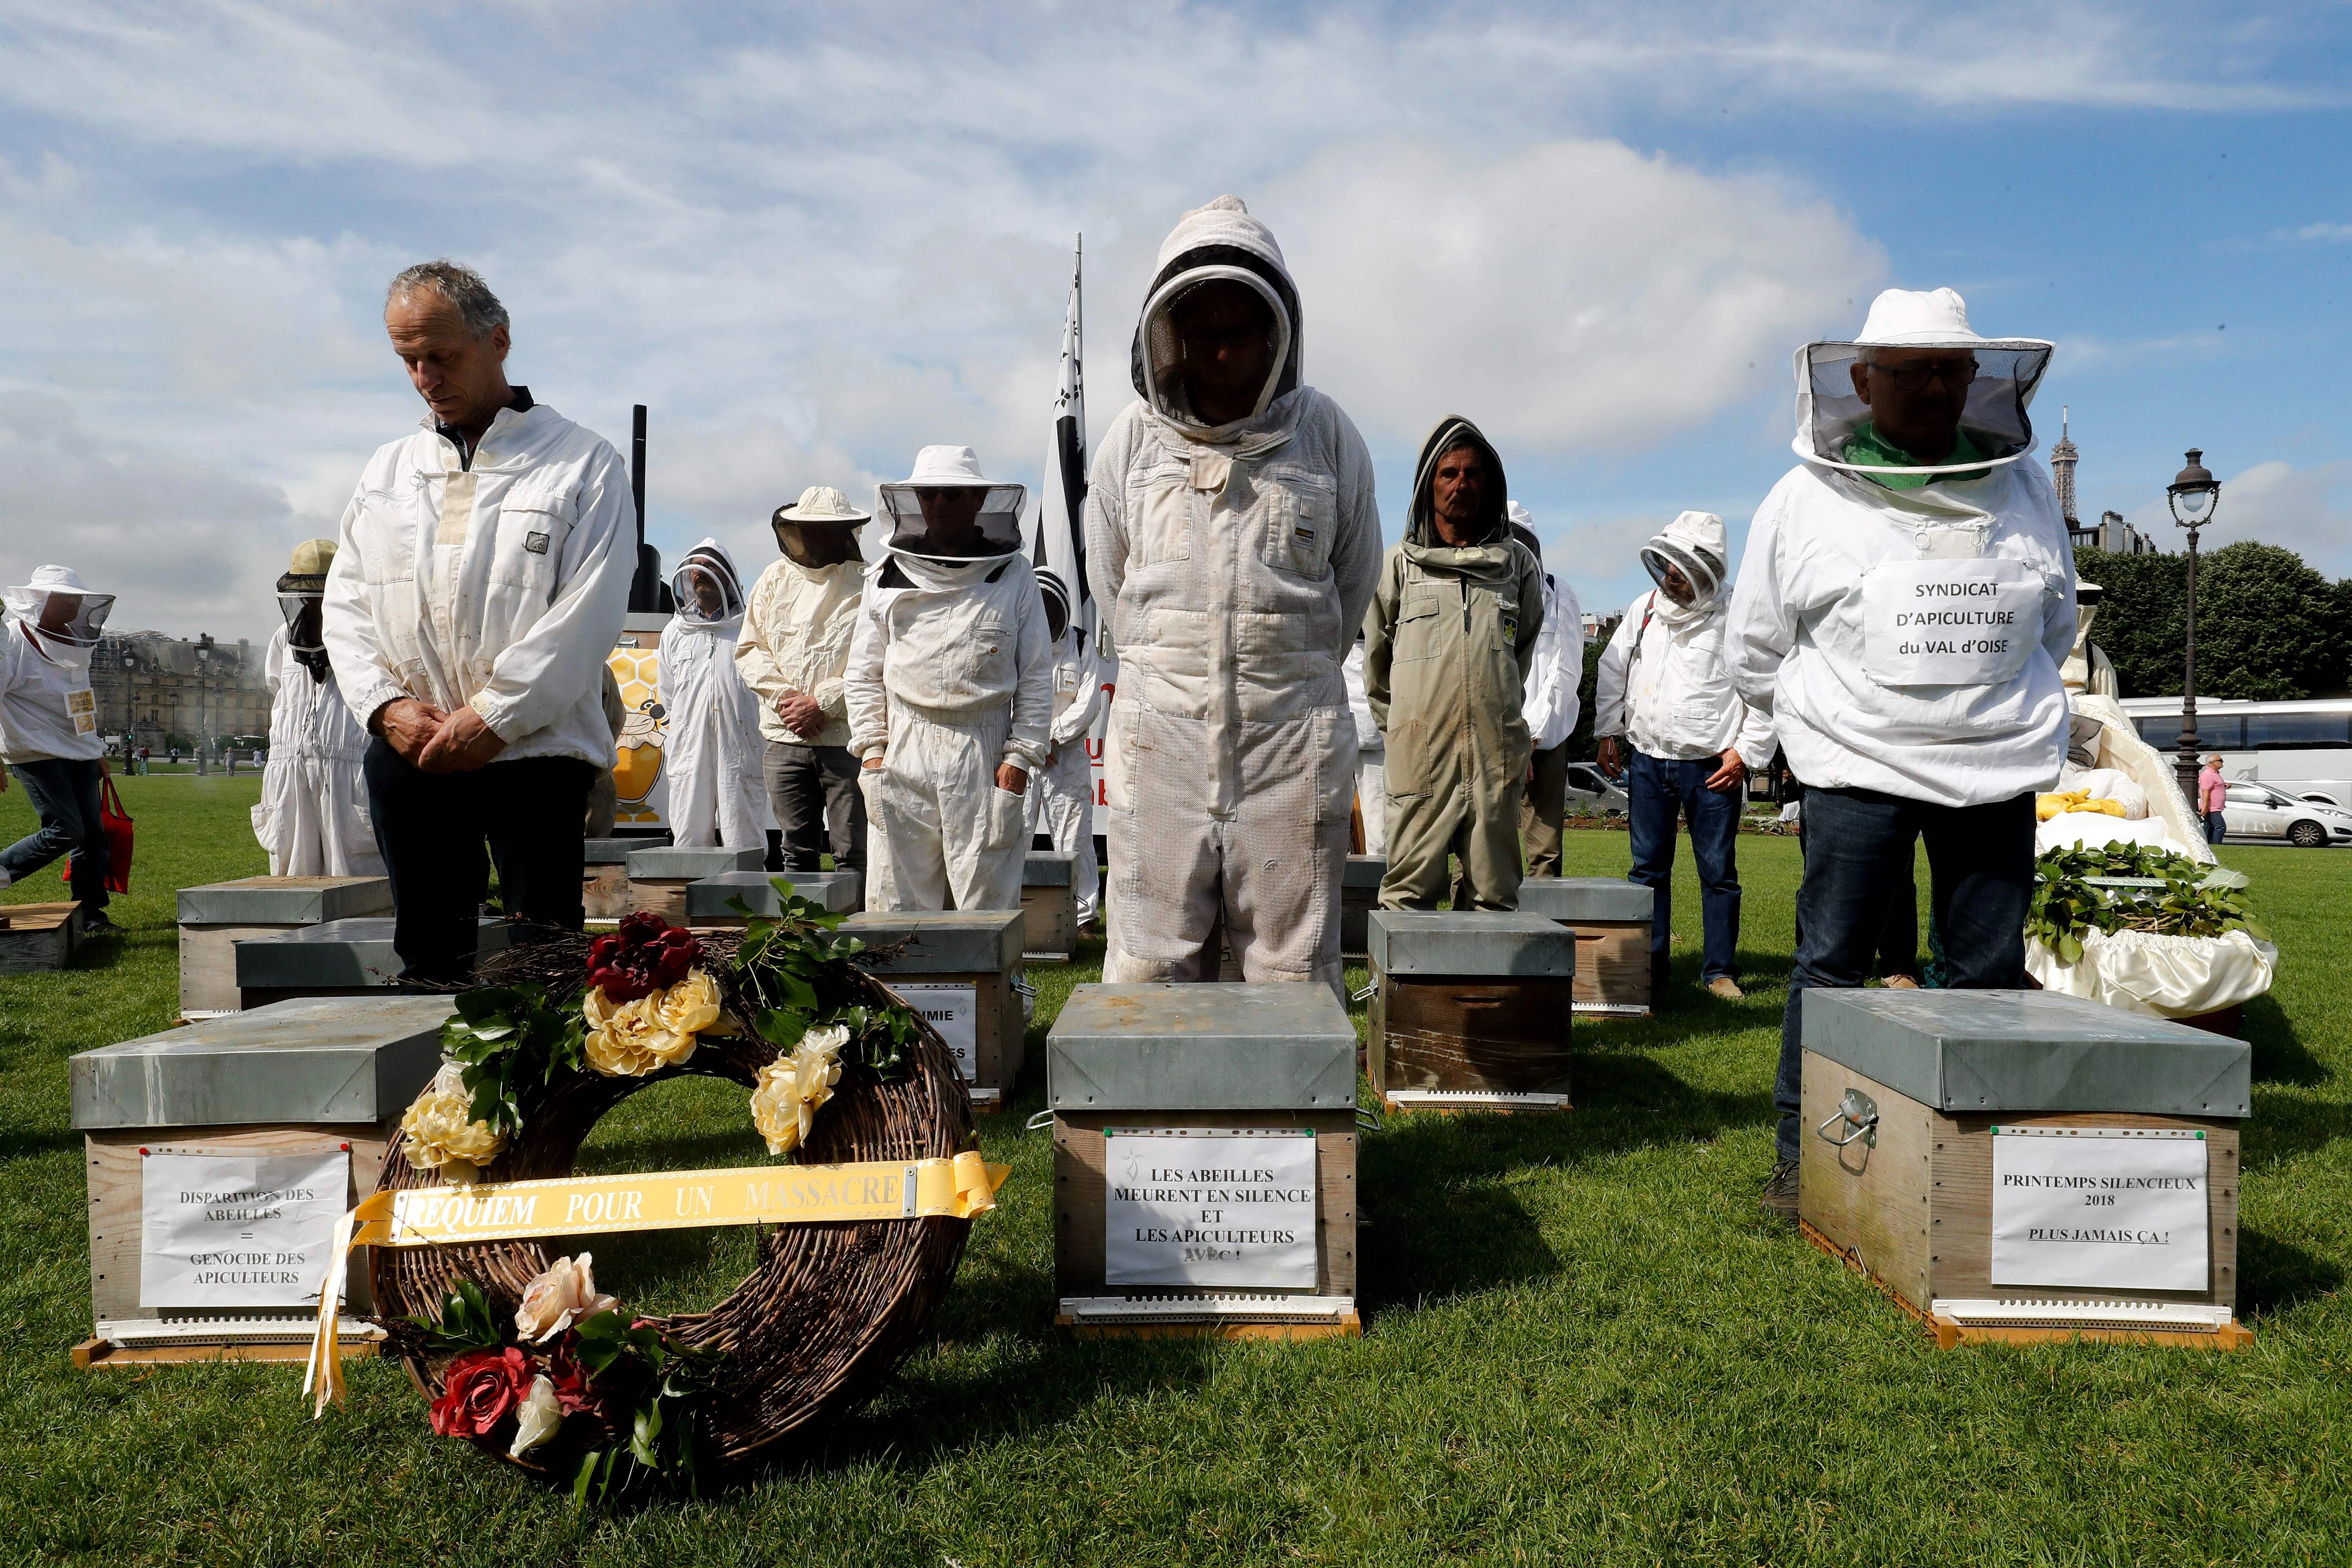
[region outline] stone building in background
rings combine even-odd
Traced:
[[[109,737],[128,736],[126,747],[144,746],[159,753],[174,745],[188,751],[208,737],[215,744],[237,738],[242,751],[267,739],[270,705],[262,668],[264,650],[245,639],[227,645],[206,634],[192,640],[143,630],[106,634],[92,653],[90,671],[101,732]]]
[[[2135,555],[2157,552],[2158,544],[2127,523],[2121,513],[2111,510],[2104,511],[2097,525],[2084,525],[2078,520],[2075,471],[2080,452],[2068,437],[2069,409],[2062,406],[2062,435],[2049,455],[2053,481],[2074,549],[2095,548],[2115,553]]]

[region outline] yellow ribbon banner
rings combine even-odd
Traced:
[[[376,1192],[338,1221],[303,1389],[315,1394],[314,1415],[344,1396],[337,1320],[352,1251],[362,1246],[418,1247],[729,1225],[817,1223],[929,1217],[971,1218],[990,1210],[1010,1167],[985,1163],[976,1151],[946,1159],[825,1165],[782,1165],[692,1172],[558,1178],[502,1184]]]

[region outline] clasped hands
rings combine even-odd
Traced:
[[[994,773],[994,785],[999,789],[1016,795],[1024,795],[1030,776],[1028,772],[1011,763],[1000,763]],[[885,766],[886,759],[880,754],[870,754],[863,760],[863,768],[867,771],[878,771]]]
[[[457,773],[476,770],[497,757],[508,743],[490,730],[469,705],[450,713],[417,699],[399,699],[383,706],[376,714],[374,728],[400,756],[425,773]]]

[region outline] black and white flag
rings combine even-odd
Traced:
[[[1096,619],[1086,573],[1084,508],[1087,492],[1083,384],[1082,243],[1076,260],[1067,307],[1048,451],[1045,462],[1032,554],[1033,565],[1040,574],[1052,573],[1068,592],[1073,625],[1092,633]]]

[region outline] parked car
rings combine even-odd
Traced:
[[[1602,773],[1594,763],[1571,762],[1566,768],[1566,806],[1569,813],[1581,815],[1626,814],[1629,797],[1623,788]]]
[[[2313,847],[2352,842],[2352,813],[2332,803],[2313,802],[2257,782],[2234,781],[2228,784],[2224,816],[2230,839],[2282,839],[2297,847]]]

